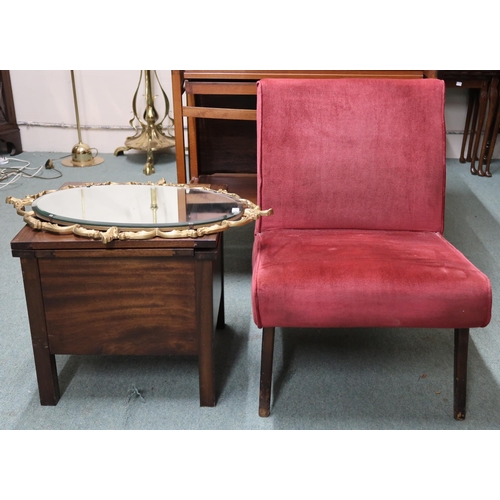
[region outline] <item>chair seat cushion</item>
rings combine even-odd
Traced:
[[[399,327],[470,328],[487,326],[491,317],[491,287],[489,279],[439,233],[402,231],[314,230],[291,230],[264,231],[256,234],[253,251],[253,270],[252,293],[254,319],[259,327]]]

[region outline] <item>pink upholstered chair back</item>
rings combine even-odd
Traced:
[[[257,106],[258,120],[258,203],[264,209],[273,208],[275,215],[258,220],[256,231],[313,228],[323,229],[400,230],[442,232],[444,215],[445,161],[444,84],[439,80],[342,79],[328,80],[271,80],[259,81]]]

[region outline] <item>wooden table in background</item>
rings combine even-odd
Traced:
[[[413,70],[362,70],[358,71],[328,70],[235,70],[231,71],[219,70],[172,70],[172,84],[177,170],[177,182],[184,183],[196,178],[203,183],[227,184],[229,191],[236,192],[242,197],[256,202],[256,82],[264,78],[412,78],[436,77],[435,71]],[[186,164],[184,129],[184,118],[187,118],[187,130],[189,154],[189,164]]]
[[[467,89],[468,97],[468,105],[460,156],[460,163],[471,162],[470,169],[472,174],[482,176],[491,177],[490,166],[500,126],[500,109],[498,102],[500,70],[438,70],[437,77],[445,82],[446,87]]]

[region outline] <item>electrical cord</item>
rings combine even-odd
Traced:
[[[50,159],[46,161],[45,166],[44,164],[45,169],[49,169],[53,170],[59,174],[51,177],[48,177],[38,176],[38,178],[49,180],[58,178],[62,176],[62,172],[54,167],[53,161],[54,160]],[[66,158],[64,157],[69,156],[71,155],[67,155],[60,158]]]
[[[53,161],[56,160],[61,160],[70,156],[72,156],[71,152],[70,154],[64,155],[58,158],[50,159],[47,160],[44,166],[45,166],[46,169],[52,169],[57,172],[59,173],[59,175],[55,177],[50,177],[53,178],[57,178],[62,176],[62,173],[58,170],[55,167]]]
[[[12,161],[22,163],[24,164],[19,167],[8,167],[0,168],[0,190],[11,185],[21,177],[28,178],[37,178],[47,180],[55,179],[61,177],[62,173],[54,167],[52,160],[47,160],[47,162],[39,167],[30,167],[31,163],[28,161],[15,158],[8,158],[1,156],[0,159],[0,165],[6,165]],[[47,169],[54,170],[58,175],[47,177],[39,175],[44,167]],[[34,173],[30,173],[29,171],[34,171]]]

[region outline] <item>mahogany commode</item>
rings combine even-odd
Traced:
[[[223,240],[221,232],[195,238],[151,238],[144,240],[116,239],[108,243],[71,234],[58,234],[35,230],[26,225],[11,242],[12,254],[21,262],[41,405],[56,405],[60,396],[55,356],[60,354],[73,355],[197,355],[199,362],[200,406],[216,406],[214,354],[214,331],[224,326],[223,259]]]

